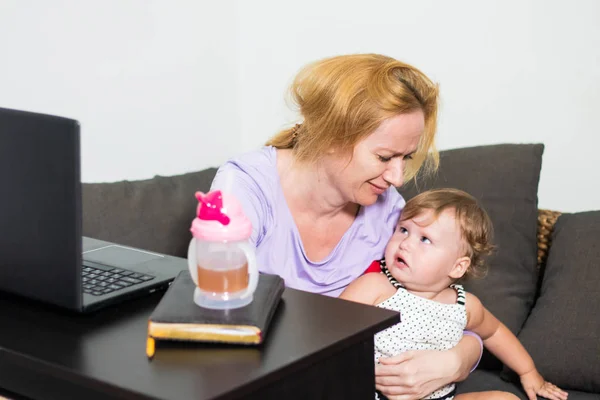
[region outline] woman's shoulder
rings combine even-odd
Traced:
[[[281,203],[279,200],[280,196],[279,183],[276,165],[276,158],[275,149],[269,146],[232,157],[219,168],[213,180],[211,190],[221,190],[232,194],[240,201],[246,214],[250,218],[253,228],[252,240],[257,244],[261,241],[267,226],[277,219],[275,215],[277,205]]]
[[[255,183],[262,186],[273,181],[277,174],[275,149],[270,146],[266,146],[259,149],[237,155],[229,159],[222,165],[218,168],[213,186],[215,182],[223,183],[226,179],[233,179],[237,184],[240,180],[249,183]]]
[[[263,146],[263,147],[247,152],[242,153],[233,157],[226,161],[225,166],[229,164],[236,165],[241,169],[248,170],[252,169],[263,170],[264,168],[271,169],[276,168],[276,149],[271,146]]]

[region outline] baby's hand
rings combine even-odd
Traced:
[[[545,381],[543,377],[539,373],[536,368],[534,370],[520,376],[521,383],[529,399],[530,400],[536,400],[538,395],[551,400],[566,400],[568,397],[568,393],[549,382]]]

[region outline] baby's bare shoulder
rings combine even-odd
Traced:
[[[351,283],[340,296],[340,298],[351,300],[374,305],[386,298],[390,296],[389,292],[389,288],[391,288],[393,293],[395,289],[384,275],[380,273],[368,273],[361,276]]]

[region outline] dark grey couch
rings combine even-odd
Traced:
[[[456,187],[467,191],[479,199],[488,211],[494,224],[497,253],[489,259],[489,274],[485,279],[466,283],[466,287],[480,298],[484,304],[516,334],[531,354],[539,370],[547,379],[569,391],[571,400],[600,399],[600,211],[560,215],[549,238],[552,243],[545,262],[538,266],[538,219],[537,190],[542,160],[543,144],[507,144],[442,151],[439,173],[434,177],[419,177],[415,184],[406,185],[400,190],[407,199],[430,187]],[[83,184],[84,235],[116,242],[154,251],[184,257],[190,237],[189,229],[196,207],[195,190],[207,191],[217,169],[211,169],[170,177],[158,176],[149,180]],[[486,352],[479,368],[464,382],[459,385],[459,392],[489,390],[506,390],[526,398],[514,376],[497,360]]]

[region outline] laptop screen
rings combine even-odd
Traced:
[[[79,123],[71,119],[35,113],[0,108],[0,183],[3,189],[0,198],[0,225],[2,229],[0,236],[0,290],[9,291],[69,308],[79,308],[82,302],[80,277],[81,259],[81,203]]]

